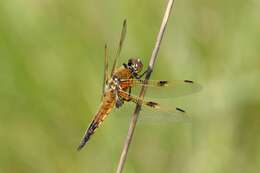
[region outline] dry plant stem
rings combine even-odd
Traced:
[[[161,25],[159,33],[158,32],[156,43],[152,53],[147,71],[147,74],[146,74],[144,83],[147,83],[153,70],[154,66],[159,50],[160,46],[166,27],[170,13],[171,12],[174,1],[175,0],[169,0],[168,3]],[[130,124],[128,132],[123,148],[118,165],[116,172],[117,173],[122,173],[123,168],[126,160],[129,149],[130,144],[132,140],[133,135],[138,118],[139,114],[141,110],[141,106],[140,99],[138,103],[131,118]],[[146,87],[143,86],[141,89],[139,96],[141,100],[144,97],[146,91]]]

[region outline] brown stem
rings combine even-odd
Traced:
[[[136,105],[136,107],[133,114],[131,118],[130,124],[127,136],[126,137],[123,148],[120,158],[117,168],[116,173],[122,173],[123,168],[126,161],[127,156],[129,149],[130,143],[131,143],[135,128],[138,118],[139,114],[141,110],[141,105],[140,100],[143,99],[146,91],[146,87],[144,85],[141,89],[139,96],[140,99]],[[167,24],[170,13],[171,12],[174,1],[175,0],[169,0],[168,3],[161,25],[159,33],[158,32],[156,43],[152,53],[147,71],[148,71],[145,77],[145,79],[144,83],[147,83],[153,70],[155,62],[156,61],[159,50],[161,43]]]

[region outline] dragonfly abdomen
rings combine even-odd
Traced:
[[[106,92],[102,100],[102,102],[100,106],[98,111],[95,116],[88,128],[79,146],[78,145],[78,150],[82,149],[87,142],[94,133],[95,131],[100,125],[107,116],[111,111],[115,104],[115,95],[113,91],[114,90],[111,90]]]

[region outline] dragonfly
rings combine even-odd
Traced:
[[[83,137],[77,149],[80,150],[84,147],[96,130],[102,123],[114,107],[115,108],[120,108],[126,102],[140,103],[144,106],[160,112],[166,112],[181,116],[184,116],[185,112],[183,109],[177,107],[173,110],[169,110],[167,111],[163,110],[160,104],[154,101],[149,101],[142,99],[132,94],[132,88],[141,87],[145,85],[148,89],[147,93],[148,95],[150,90],[152,94],[153,90],[167,90],[166,98],[167,96],[175,97],[193,93],[200,90],[200,85],[190,80],[166,81],[168,80],[148,80],[148,82],[144,82],[142,78],[147,72],[147,71],[142,72],[143,64],[140,58],[130,58],[127,63],[122,63],[124,64],[117,68],[118,59],[119,59],[123,44],[126,36],[127,24],[126,20],[124,20],[120,38],[118,47],[111,71],[111,74],[109,74],[108,69],[108,54],[107,45],[105,45],[104,71],[104,75],[102,93],[101,103],[98,110],[94,116]],[[159,96],[163,97],[159,91]]]

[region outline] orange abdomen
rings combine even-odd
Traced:
[[[103,97],[102,102],[97,113],[95,114],[94,118],[88,128],[78,148],[78,150],[79,150],[84,147],[84,146],[89,139],[91,135],[93,135],[95,131],[100,125],[110,112],[114,106],[116,101],[116,96],[113,90],[111,89],[107,91]],[[114,76],[116,76],[120,79],[130,79],[132,76],[131,72],[126,68],[123,66],[119,68],[118,68],[114,74]],[[130,85],[129,83],[125,83],[124,85],[122,82],[122,85],[120,85],[123,90],[126,90]]]
[[[79,150],[84,147],[84,146],[89,139],[91,135],[93,135],[95,131],[100,125],[110,112],[114,106],[115,104],[115,95],[113,91],[111,90],[106,92],[102,100],[102,102],[100,106],[98,111],[95,116],[88,128],[78,148],[78,150]]]
[[[114,106],[115,104],[115,95],[111,89],[110,91],[106,92],[103,98],[102,102],[98,111],[96,114],[96,115],[93,120],[93,122],[99,123],[100,124],[106,117],[110,112]]]

